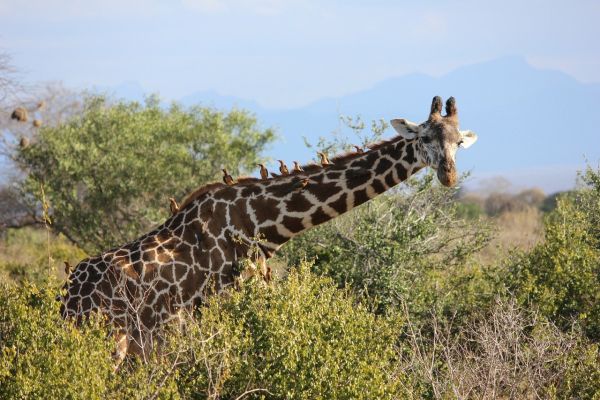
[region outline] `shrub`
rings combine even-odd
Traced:
[[[598,240],[593,233],[596,229],[592,224],[593,220],[575,201],[565,198],[558,201],[557,208],[546,217],[544,242],[536,246],[531,252],[515,257],[509,267],[505,278],[509,289],[515,293],[522,305],[539,307],[540,312],[565,330],[569,329],[576,320],[591,339],[600,340],[600,259]]]
[[[565,333],[534,311],[526,311],[514,302],[498,299],[490,310],[478,314],[474,319],[457,331],[452,326],[452,321],[440,320],[434,313],[431,317],[434,328],[432,332],[424,332],[407,321],[406,345],[401,362],[406,372],[416,377],[432,398],[440,399],[453,398],[465,399],[530,398],[598,398],[600,394],[600,354],[597,344],[590,343],[577,329]]]
[[[22,287],[2,287],[0,294],[0,399],[26,398],[53,399],[61,398],[101,399],[109,387],[112,365],[105,331],[96,319],[79,329],[60,318],[58,302],[54,300],[56,289],[51,286],[40,288],[31,284],[26,284]]]
[[[600,169],[595,170],[588,166],[585,171],[580,174],[580,178],[582,186],[575,194],[575,202],[580,210],[584,213],[586,218],[589,222],[587,226],[590,231],[590,233],[595,239],[598,245],[600,242]]]
[[[236,398],[245,393],[255,398],[286,398],[373,399],[398,398],[407,384],[407,377],[396,372],[396,345],[401,326],[398,318],[375,316],[346,291],[339,291],[330,280],[312,275],[306,266],[302,266],[276,285],[269,286],[256,282],[245,283],[242,290],[211,298],[199,318],[186,318],[182,329],[172,326],[167,328],[167,343],[145,362],[135,358],[126,359],[115,375],[110,355],[115,346],[100,318],[93,318],[79,328],[61,319],[54,296],[57,290],[46,282],[40,286],[25,284],[20,288],[5,288],[0,296],[0,398],[198,398]]]
[[[543,204],[546,198],[545,193],[541,189],[537,188],[533,188],[531,189],[523,190],[515,196],[516,199],[531,207],[540,208]]]
[[[273,130],[259,128],[255,118],[243,111],[234,110],[226,114],[207,108],[193,107],[186,110],[174,103],[168,110],[162,109],[156,98],[149,98],[145,104],[122,102],[111,104],[103,97],[90,96],[85,99],[82,113],[63,124],[39,128],[39,137],[29,146],[18,150],[17,163],[27,176],[22,188],[30,201],[32,209],[38,209],[35,203],[45,201],[43,190],[49,204],[54,229],[63,234],[87,252],[92,253],[129,241],[158,223],[168,215],[168,197],[181,198],[203,183],[216,178],[220,169],[225,165],[234,175],[254,168],[265,145],[274,139]]]
[[[464,219],[472,220],[476,220],[480,219],[483,214],[483,209],[480,205],[475,202],[463,201],[457,202],[457,216]]]
[[[459,209],[453,199],[456,190],[434,185],[434,175],[428,174],[408,181],[404,192],[381,196],[351,212],[332,221],[309,231],[287,243],[280,252],[289,265],[294,265],[304,258],[315,259],[313,271],[332,277],[339,287],[350,287],[356,292],[369,299],[379,313],[397,307],[403,299],[410,304],[413,311],[430,309],[434,295],[426,290],[432,287],[429,283],[436,274],[438,278],[448,275],[434,271],[453,271],[457,268],[461,268],[469,256],[484,246],[489,238],[489,229],[483,221],[464,220],[457,215]]]
[[[330,280],[312,275],[305,266],[291,272],[287,279],[269,287],[257,284],[245,285],[240,292],[232,292],[226,299],[214,298],[203,312],[199,328],[204,334],[199,337],[218,337],[211,343],[219,348],[222,355],[215,359],[221,367],[219,374],[213,373],[213,377],[221,377],[221,397],[230,398],[252,389],[267,398],[310,399],[314,398],[347,399],[393,398],[398,392],[401,379],[393,375],[396,340],[400,326],[397,319],[378,317],[370,313],[346,292],[337,290]],[[201,398],[208,395],[210,371],[206,369],[205,358],[200,357],[192,368],[183,368],[180,382],[186,383],[181,392]],[[196,346],[195,354],[216,354],[220,352],[210,349],[205,340],[200,346]]]

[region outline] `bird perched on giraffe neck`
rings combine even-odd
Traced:
[[[177,202],[173,197],[169,198],[170,208],[172,215],[176,214],[179,210],[180,208]]]
[[[321,164],[324,167],[330,165],[331,165],[331,163],[328,159],[326,154],[321,152],[316,153],[320,156]]]
[[[260,168],[260,173],[261,177],[263,180],[267,180],[269,176],[269,173],[265,166],[262,164],[257,164]]]
[[[304,171],[300,165],[299,165],[298,161],[293,161],[294,166],[293,169],[294,172],[302,172]]]
[[[72,270],[72,267],[68,261],[64,261],[64,271],[66,276],[69,277]]]
[[[283,176],[288,175],[289,175],[289,171],[287,167],[283,161],[282,160],[278,160],[278,161],[280,164],[279,170]]]
[[[357,150],[355,151],[359,154],[363,154],[364,153],[364,149],[362,147],[355,145],[352,146]]]
[[[223,174],[223,182],[228,185],[233,185],[234,183],[232,176],[228,174],[227,170],[224,168],[223,170],[222,168]]]

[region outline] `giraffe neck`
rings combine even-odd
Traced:
[[[364,153],[338,157],[331,166],[320,168],[312,168],[304,173],[263,183],[264,187],[258,195],[248,201],[248,210],[255,225],[254,233],[264,237],[263,248],[269,256],[283,244],[293,237],[310,228],[330,220],[364,203],[405,180],[417,171],[426,166],[425,160],[421,159],[420,142],[397,137],[379,145]],[[306,186],[300,187],[297,182],[302,178],[309,178]]]

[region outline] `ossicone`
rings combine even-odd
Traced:
[[[454,97],[451,97],[447,100],[445,109],[447,118],[452,118],[457,116],[457,112],[456,101]]]
[[[429,119],[435,118],[437,117],[441,117],[441,113],[443,105],[441,96],[435,96],[432,101],[430,115],[429,114]]]

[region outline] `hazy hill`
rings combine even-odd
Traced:
[[[462,128],[475,130],[479,135],[479,142],[471,150],[459,153],[460,169],[473,171],[475,176],[482,177],[501,174],[514,181],[524,180],[523,185],[539,185],[550,191],[567,187],[572,183],[575,170],[585,164],[585,157],[595,164],[600,158],[600,137],[597,131],[600,121],[600,84],[582,83],[561,72],[534,68],[520,57],[507,57],[483,63],[462,67],[441,77],[413,74],[388,79],[367,90],[335,98],[325,98],[302,107],[288,110],[266,109],[254,101],[219,95],[212,91],[193,93],[181,99],[184,104],[202,103],[220,108],[241,107],[253,111],[265,125],[277,127],[282,137],[268,154],[274,158],[305,161],[314,156],[303,144],[302,135],[314,142],[320,136],[329,134],[339,127],[338,115],[362,116],[365,121],[373,119],[403,117],[419,122],[425,119],[432,96],[439,95],[445,98],[452,95],[457,98]],[[132,97],[134,84],[125,84],[124,97]]]

